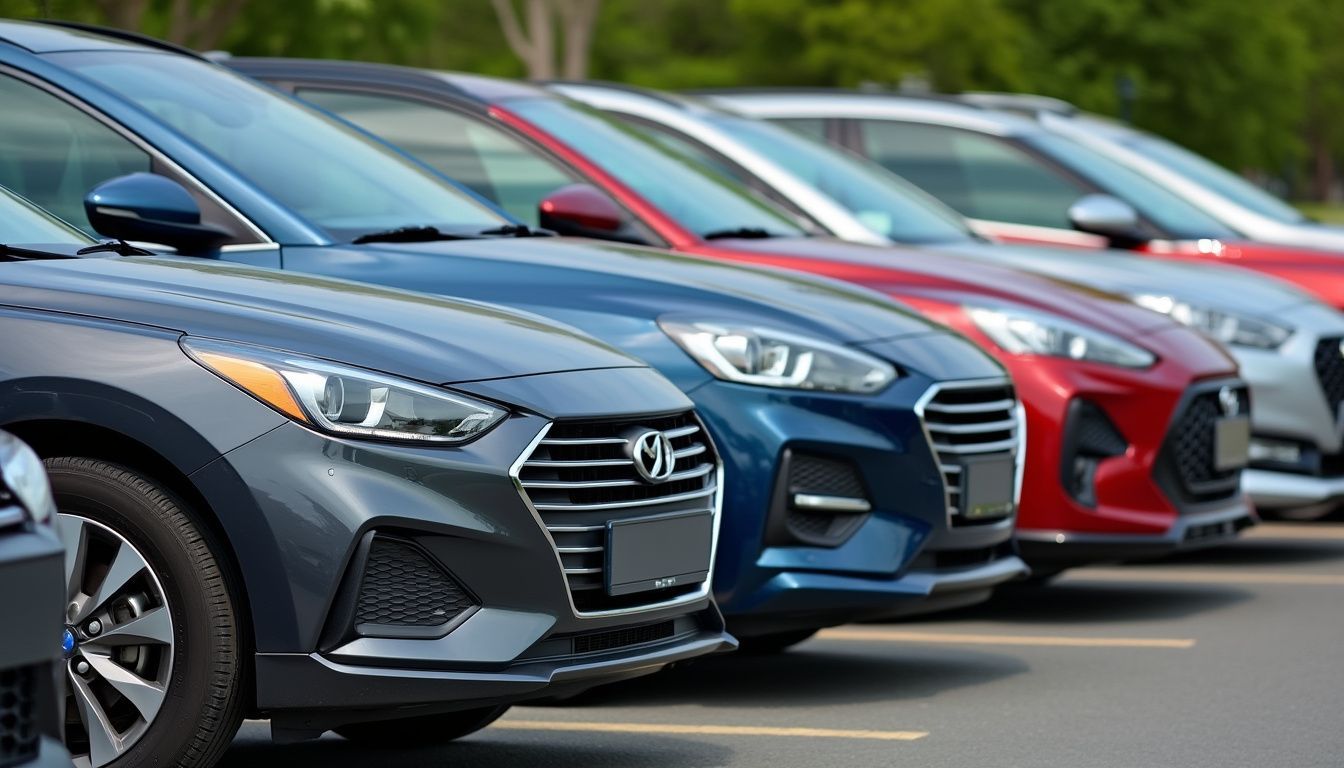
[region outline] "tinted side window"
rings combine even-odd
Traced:
[[[1060,228],[1072,228],[1067,213],[1068,207],[1089,191],[1027,153],[997,138],[939,126],[867,120],[859,122],[863,151],[871,158],[942,200],[965,215],[974,218]]]
[[[147,154],[94,118],[54,96],[20,80],[0,75],[0,154],[0,183],[55,215],[91,234],[95,234],[84,213],[83,198],[92,187],[111,178],[139,171],[151,171],[151,159]]]
[[[785,127],[816,141],[825,142],[827,138],[826,125],[826,120],[822,118],[786,118],[775,121]]]
[[[538,204],[548,193],[578,180],[503,132],[467,115],[410,99],[328,89],[300,88],[295,91],[299,97],[333,113],[394,144],[449,177],[499,205],[515,217],[532,226],[538,225]]]

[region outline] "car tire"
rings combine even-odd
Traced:
[[[334,732],[348,740],[369,746],[384,747],[421,747],[445,744],[479,731],[494,722],[508,710],[510,706],[504,705],[409,718],[351,724],[336,728]]]
[[[164,765],[205,768],[217,762],[231,742],[241,722],[244,702],[242,630],[229,577],[217,558],[222,549],[183,501],[160,483],[127,467],[96,459],[61,456],[46,461],[59,516],[58,526],[73,556],[91,565],[101,551],[112,567],[88,569],[76,562],[84,586],[67,591],[79,601],[92,590],[88,603],[99,602],[122,554],[138,556],[140,569],[102,604],[116,606],[103,613],[98,607],[89,608],[113,626],[86,638],[91,619],[79,619],[72,625],[83,639],[66,665],[64,680],[75,718],[66,728],[73,748],[90,717],[90,707],[105,703],[104,715],[133,702],[141,719],[133,738],[114,759],[93,758],[93,738],[84,742],[83,756],[91,765],[134,766]],[[140,701],[107,693],[119,689],[107,683],[82,688],[78,682],[104,670],[124,675],[109,665],[109,648],[119,669],[125,669],[125,654],[147,667],[135,667],[143,680],[167,681],[152,717],[144,718],[145,706]],[[126,636],[99,647],[98,637],[109,637],[126,622],[143,619],[166,604],[171,625],[138,626],[135,634],[153,637],[137,647],[121,645]],[[67,621],[76,613],[73,601],[67,605]]]
[[[790,648],[811,638],[820,630],[816,629],[806,629],[744,637],[739,637],[739,649],[742,653],[754,655],[768,655],[782,653]]]

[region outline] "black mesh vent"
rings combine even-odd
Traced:
[[[789,468],[789,488],[794,493],[804,493],[855,498],[867,498],[858,472],[850,462],[804,454],[795,454]]]
[[[668,416],[609,421],[555,422],[519,470],[519,481],[555,542],[576,609],[585,612],[622,609],[657,603],[701,590],[697,583],[619,596],[607,595],[605,579],[605,549],[608,522],[682,511],[716,510],[718,493],[717,460],[707,435],[692,412]],[[672,476],[664,482],[648,482],[638,473],[632,460],[632,440],[651,430],[668,435],[675,459]]]
[[[20,764],[36,757],[38,752],[40,735],[37,723],[36,680],[37,671],[35,666],[0,670],[0,766],[5,767]]]
[[[361,585],[356,610],[356,623],[391,626],[432,627],[444,624],[475,604],[462,587],[415,546],[405,542],[378,536],[372,542]]]
[[[1314,363],[1318,379],[1329,404],[1332,418],[1336,418],[1339,413],[1340,406],[1344,401],[1344,354],[1341,350],[1342,339],[1338,338],[1320,339],[1315,349]]]
[[[1240,471],[1236,469],[1219,471],[1215,467],[1215,424],[1223,415],[1216,390],[1197,395],[1189,401],[1185,410],[1173,426],[1167,440],[1167,455],[1184,490],[1193,497],[1204,501],[1229,496],[1237,491]],[[1249,398],[1244,388],[1235,390],[1241,403],[1240,412],[1246,413],[1249,406]]]
[[[675,630],[675,624],[672,619],[655,624],[609,631],[584,634],[573,637],[573,651],[577,654],[606,651],[658,641],[672,637]]]

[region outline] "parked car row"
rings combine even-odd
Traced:
[[[387,746],[447,742],[488,726],[513,703],[568,695],[720,651],[780,652],[825,627],[975,605],[1007,581],[1046,578],[1067,567],[1221,544],[1257,521],[1254,504],[1314,515],[1344,499],[1344,473],[1335,474],[1344,417],[1344,316],[1296,287],[1203,258],[1252,248],[1221,228],[1200,233],[1199,259],[1157,237],[1189,237],[1198,216],[1168,229],[1084,188],[1030,232],[1083,224],[1146,256],[988,243],[990,215],[942,202],[932,143],[895,138],[882,145],[916,165],[905,181],[848,150],[864,119],[886,129],[885,96],[769,93],[687,97],[603,84],[536,84],[360,63],[201,56],[145,37],[66,24],[0,22],[0,420],[45,462],[49,492],[32,453],[0,441],[0,577],[10,547],[46,547],[45,587],[14,594],[42,634],[0,637],[0,686],[7,685],[10,643],[37,702],[1,740],[51,760],[57,737],[88,766],[212,765],[245,717],[268,719],[277,740],[340,736]],[[1061,199],[999,156],[963,173],[967,198],[1010,211],[1044,211]],[[65,550],[63,620],[56,612],[58,540]],[[1016,122],[985,106],[929,104]],[[1330,254],[1312,268],[1338,281]]]

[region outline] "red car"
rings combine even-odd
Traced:
[[[531,223],[569,234],[661,246],[702,257],[792,268],[859,283],[906,302],[976,340],[1010,368],[1027,411],[1028,450],[1018,526],[1022,551],[1043,574],[1080,562],[1149,555],[1228,540],[1256,520],[1239,487],[1239,465],[1244,464],[1249,398],[1232,360],[1200,334],[1126,301],[1036,276],[943,255],[929,259],[916,249],[873,248],[808,235],[784,215],[723,181],[695,171],[605,118],[533,86],[508,81],[348,63],[231,60],[229,65],[283,87],[384,137]],[[957,423],[971,409],[942,399],[925,407],[937,411],[935,442],[948,454],[963,453]],[[976,494],[949,482],[950,493]]]

